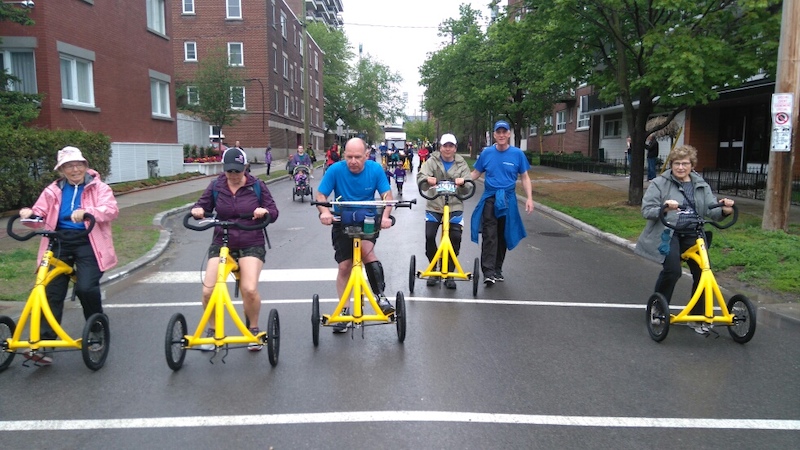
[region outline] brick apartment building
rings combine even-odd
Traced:
[[[187,83],[191,97],[191,80],[204,56],[217,49],[224,51],[231,66],[239,69],[245,84],[237,88],[243,101],[233,106],[244,111],[238,122],[221,130],[229,146],[238,140],[248,153],[248,157],[263,160],[264,149],[270,144],[274,158],[281,158],[294,151],[304,140],[304,122],[308,117],[311,143],[317,149],[322,149],[324,140],[323,112],[324,108],[322,77],[322,53],[318,45],[309,36],[306,42],[308,69],[304,69],[304,30],[299,15],[304,18],[306,5],[302,0],[186,0],[170,2],[173,30],[172,45],[177,83]],[[308,81],[308,88],[302,82],[303,78]]]
[[[145,178],[158,166],[162,176],[182,172],[182,156],[177,141],[176,111],[172,75],[174,68],[169,33],[171,12],[165,8],[165,0],[149,0],[114,2],[98,2],[87,0],[60,0],[56,1],[15,2],[14,7],[29,7],[35,25],[26,27],[4,21],[0,32],[2,68],[21,79],[10,88],[30,93],[44,94],[40,116],[31,126],[53,129],[72,129],[106,133],[112,140],[111,174],[106,180],[111,182]]]

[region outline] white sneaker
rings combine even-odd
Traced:
[[[203,344],[196,346],[199,350],[206,352],[215,351],[216,347],[214,344],[210,343],[208,344]],[[209,338],[209,337],[213,338],[215,334],[215,330],[210,328],[208,328],[204,337]]]

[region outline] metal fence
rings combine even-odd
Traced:
[[[607,159],[603,162],[591,160],[581,155],[570,155],[542,154],[540,157],[540,165],[579,172],[596,173],[610,175],[628,175],[631,170],[625,158],[621,159]]]
[[[708,182],[714,192],[730,195],[761,200],[765,200],[767,180],[767,174],[763,173],[746,173],[735,171],[712,169],[705,169],[702,174],[703,178]],[[794,176],[791,182],[791,204],[800,205],[800,177]]]

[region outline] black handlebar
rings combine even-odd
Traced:
[[[469,199],[476,193],[476,186],[473,180],[465,179],[463,184],[466,186],[468,182],[471,186],[471,190],[468,194],[460,195],[458,192],[458,187],[453,180],[437,180],[437,184],[429,187],[429,189],[425,190],[421,186],[428,182],[424,179],[418,183],[418,187],[420,195],[427,200],[433,200],[442,196],[454,196],[462,201]],[[425,191],[435,188],[437,192],[432,196],[426,195]]]
[[[189,222],[194,216],[190,213],[186,214],[183,219],[183,226],[191,230],[198,231],[204,231],[213,227],[221,227],[226,229],[232,227],[247,231],[261,230],[267,227],[270,222],[270,216],[268,211],[260,223],[253,225],[246,225],[233,221],[225,221],[217,219],[212,213],[205,213],[204,217],[213,219],[202,225],[196,225]],[[247,219],[253,219],[253,214],[240,214],[238,218]]]
[[[697,219],[697,228],[701,228],[706,224],[711,225],[720,230],[729,228],[737,222],[738,218],[738,208],[735,204],[732,206],[733,210],[732,219],[725,224],[721,224],[714,221],[706,220],[698,214]],[[675,225],[669,224],[666,220],[666,215],[668,207],[664,205],[659,216],[661,223],[669,229],[676,230]],[[718,203],[709,207],[709,210],[724,207],[723,203]]]
[[[88,213],[84,213],[84,221],[89,221],[89,226],[84,230],[76,232],[73,230],[49,230],[45,229],[39,230],[34,230],[29,233],[22,235],[16,234],[13,230],[13,223],[19,219],[21,215],[17,214],[10,218],[7,224],[7,234],[14,239],[18,241],[26,241],[37,235],[49,237],[55,237],[56,239],[68,242],[71,241],[81,239],[89,235],[96,223],[94,216]],[[39,216],[32,216],[26,221],[44,222],[43,217]],[[69,215],[63,218],[69,220]]]

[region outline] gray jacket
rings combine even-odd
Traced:
[[[672,175],[671,168],[653,180],[644,195],[641,209],[643,217],[647,219],[647,223],[636,244],[635,253],[662,264],[666,256],[660,253],[658,249],[661,242],[661,235],[666,228],[659,219],[665,200],[676,200],[680,205],[684,203],[683,187]],[[697,213],[716,221],[722,219],[723,213],[721,208],[711,210],[707,209],[718,202],[707,182],[696,172],[691,172],[690,176],[695,189],[694,200]],[[671,223],[675,223],[677,213],[671,210],[667,215],[667,220]]]
[[[435,191],[430,189],[430,185],[426,182],[428,177],[433,177],[439,180],[454,180],[457,178],[463,178],[470,181],[470,169],[468,164],[462,156],[456,154],[453,165],[446,172],[439,152],[434,152],[425,162],[422,166],[417,175],[417,184],[424,190],[430,190],[425,194],[429,196],[435,195]],[[445,198],[442,196],[432,200],[428,200],[426,206],[426,210],[438,213],[443,213]],[[449,202],[450,212],[463,211],[463,202],[454,196],[451,196]],[[457,191],[459,195],[465,195],[469,193],[471,188],[467,186],[460,186]]]

